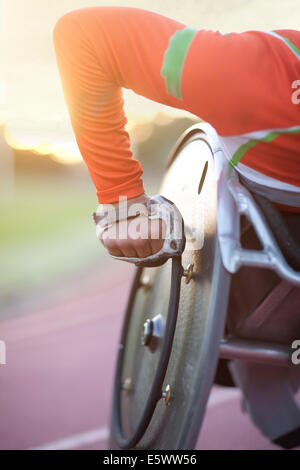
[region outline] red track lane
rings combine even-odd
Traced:
[[[46,309],[0,322],[0,338],[6,341],[7,351],[7,364],[0,367],[0,449],[24,449],[40,447],[49,448],[105,449],[107,445],[107,432],[109,420],[112,385],[117,345],[124,309],[133,270],[131,266],[124,266],[117,271],[115,265],[104,274],[95,276],[80,289],[71,298]],[[247,416],[241,412],[239,391],[214,387],[197,447],[201,449],[268,449],[275,448],[254,427]]]

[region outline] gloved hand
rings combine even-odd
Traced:
[[[108,251],[114,258],[133,263],[137,265],[146,266],[157,266],[163,264],[168,258],[179,255],[183,252],[185,244],[183,221],[178,209],[174,204],[162,196],[155,196],[151,198],[145,194],[135,198],[127,199],[117,203],[102,205],[93,216],[96,226],[96,230],[97,236]]]

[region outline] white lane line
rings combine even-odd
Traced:
[[[109,428],[98,428],[93,430],[92,430],[81,433],[76,434],[63,439],[39,446],[30,449],[32,450],[69,450],[78,448],[100,442],[108,439],[109,435]],[[231,401],[235,399],[240,399],[242,396],[241,392],[237,389],[219,389],[213,390],[209,398],[207,406],[209,408]]]
[[[242,394],[240,390],[232,388],[234,389],[227,388],[229,389],[212,390],[212,391],[209,398],[207,406],[209,408],[237,399],[241,399],[242,398]]]
[[[29,449],[31,450],[69,450],[74,449],[99,442],[108,439],[109,435],[109,428],[98,428],[92,430],[81,433],[75,434],[69,437],[46,444]]]

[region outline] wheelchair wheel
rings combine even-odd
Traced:
[[[176,146],[164,179],[160,193],[174,202],[182,213],[186,226],[187,245],[181,259],[170,260],[161,267],[138,269],[133,284],[124,321],[116,370],[110,441],[111,448],[165,449],[191,449],[195,446],[205,411],[207,401],[215,374],[219,351],[219,345],[224,327],[229,287],[229,276],[222,266],[217,236],[217,187],[212,152],[205,134],[194,129],[185,134]]]

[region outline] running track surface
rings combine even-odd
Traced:
[[[16,311],[9,320],[0,321],[0,338],[6,342],[7,354],[7,364],[0,367],[0,449],[107,449],[109,417],[116,349],[133,269],[125,263],[117,265],[113,262],[107,262],[107,267],[86,278],[63,300],[54,297],[49,305],[27,312]],[[214,387],[211,394],[202,430],[197,443],[197,449],[277,449],[261,435],[241,409],[241,398],[238,390]]]

